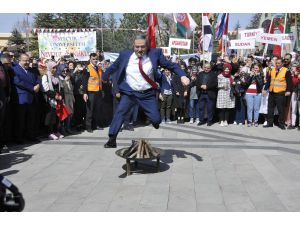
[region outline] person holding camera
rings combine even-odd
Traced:
[[[257,127],[258,125],[259,112],[261,101],[261,94],[263,86],[263,80],[262,69],[260,64],[254,64],[254,65],[249,75],[246,79],[246,83],[247,87],[245,97],[247,105],[247,111],[248,127],[253,126]]]

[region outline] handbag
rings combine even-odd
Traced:
[[[63,101],[58,101],[56,107],[56,114],[60,121],[64,121],[67,117],[68,118],[71,113],[70,112],[68,108],[64,103]]]

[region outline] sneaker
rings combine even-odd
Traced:
[[[266,120],[263,124],[265,127],[267,125],[267,121]]]
[[[221,121],[220,126],[224,127],[222,126],[224,126],[224,121]]]
[[[190,119],[189,123],[192,124],[193,124],[193,118],[190,118]]]
[[[166,120],[164,119],[163,118],[162,123],[166,123]]]
[[[258,122],[254,122],[254,126],[257,127],[258,127]]]
[[[228,127],[226,126],[228,126],[228,122],[226,121],[224,121],[224,126]]]
[[[200,121],[198,117],[195,122],[196,122],[197,125]]]
[[[244,125],[242,124],[244,123],[239,123],[240,126]]]
[[[53,134],[51,134],[47,137],[51,140],[58,140],[59,139],[56,135],[52,133]]]
[[[63,137],[65,136],[60,133],[58,132],[54,134],[58,137],[56,138],[62,139],[60,138],[65,138]]]
[[[237,122],[235,120],[233,124],[236,125],[237,125]]]
[[[9,151],[9,149],[7,145],[5,143],[0,150],[1,153],[8,153]]]
[[[251,127],[252,125],[252,123],[248,121],[247,124],[248,127]]]

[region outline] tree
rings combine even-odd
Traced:
[[[249,24],[246,28],[247,29],[254,29],[259,28],[261,16],[262,16],[262,13],[258,13],[254,14]]]
[[[8,44],[11,45],[23,45],[25,44],[24,39],[22,36],[22,35],[18,30],[17,28],[14,28],[11,35],[8,40]]]
[[[36,14],[34,18],[34,27],[39,28],[56,28],[57,24],[56,23],[55,14],[51,13],[38,13],[40,14]]]
[[[119,51],[125,48],[132,48],[132,44],[136,35],[141,33],[145,33],[147,26],[147,14],[137,13],[125,13],[127,14],[123,14],[123,18],[120,20],[120,24],[119,28],[120,28],[115,34],[115,41],[116,39],[115,46],[117,51]]]

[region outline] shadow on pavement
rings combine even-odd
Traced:
[[[196,154],[181,150],[169,149],[166,150],[162,150],[161,156],[160,159],[160,167],[159,172],[163,172],[168,170],[171,166],[167,165],[173,162],[173,157],[182,158],[187,158],[187,156],[191,156],[195,158],[198,161],[203,161],[202,157]],[[157,173],[157,171],[156,160],[140,160],[142,161],[137,160],[138,163],[132,162],[130,164],[130,169],[132,173],[146,174]],[[126,178],[126,165],[125,163],[122,167],[122,168],[125,172],[118,177],[122,178]]]
[[[27,154],[23,153],[24,149],[22,150],[20,149],[18,150],[14,148],[13,150],[10,150],[10,152],[5,154],[1,154],[0,157],[0,171],[12,167],[12,166],[17,164],[22,163],[28,160],[32,157],[32,154]],[[13,173],[17,173],[19,171],[16,171]],[[20,147],[19,147],[17,148],[22,148]],[[18,152],[15,152],[16,151]]]

